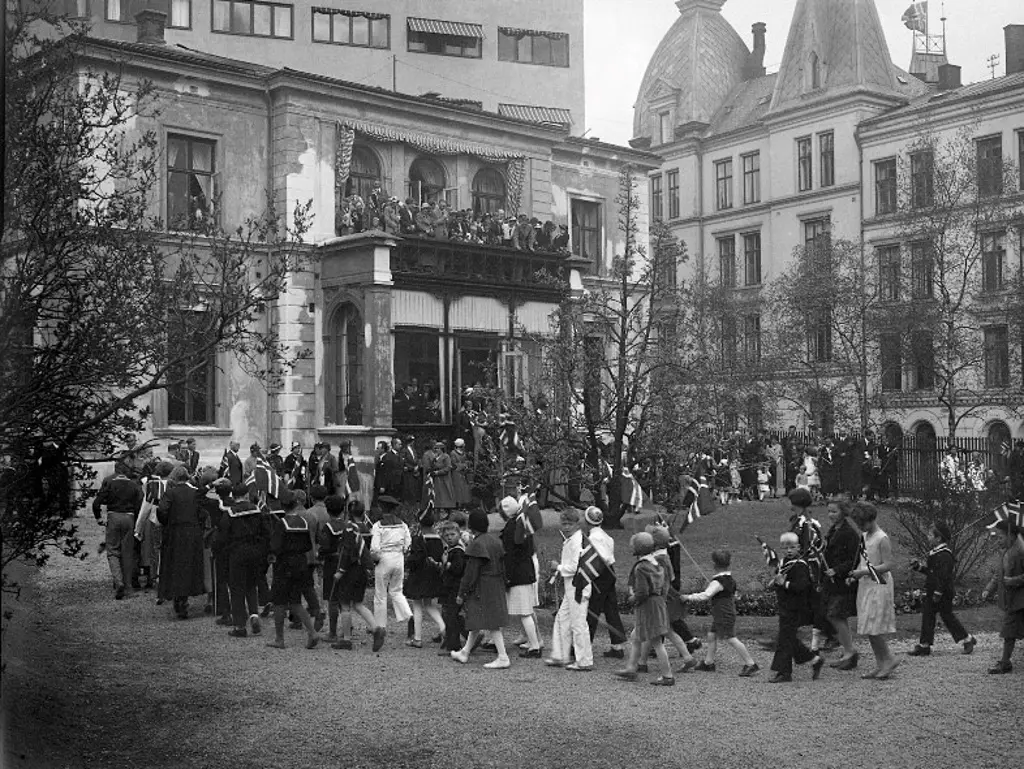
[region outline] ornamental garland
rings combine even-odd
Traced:
[[[509,211],[517,215],[521,204],[523,183],[525,176],[525,155],[499,150],[483,145],[419,133],[403,131],[392,127],[369,124],[353,121],[339,122],[337,128],[335,170],[336,176],[335,183],[336,189],[343,189],[350,173],[352,155],[356,133],[378,142],[405,144],[425,153],[440,155],[453,155],[466,154],[494,163],[505,163],[508,184],[507,203]]]
[[[340,15],[352,18],[359,17],[364,17],[370,20],[390,19],[390,15],[385,13],[351,10],[338,9],[313,6],[312,12],[329,15]]]
[[[499,27],[499,32],[511,37],[522,38],[527,36],[536,37],[546,37],[553,40],[560,40],[568,37],[568,33],[536,30],[517,28]]]

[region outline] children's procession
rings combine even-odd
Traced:
[[[471,494],[470,456],[463,439],[418,444],[411,436],[379,446],[371,490],[357,471],[350,445],[316,444],[308,455],[303,446],[253,445],[244,460],[233,441],[217,467],[201,467],[193,439],[171,445],[163,458],[139,451],[125,451],[91,505],[96,521],[105,526],[105,548],[117,601],[131,591],[148,591],[180,621],[207,615],[240,645],[260,636],[274,649],[326,647],[355,656],[366,646],[381,654],[401,644],[446,658],[436,664],[480,665],[488,671],[535,664],[579,674],[599,670],[622,681],[672,687],[681,675],[726,672],[776,683],[819,679],[823,674],[885,680],[910,666],[888,644],[896,629],[894,542],[880,526],[875,500],[888,496],[892,482],[871,452],[860,449],[861,468],[820,472],[815,457],[832,457],[833,439],[811,449],[767,439],[745,459],[738,457],[750,442],[724,440],[690,456],[672,504],[648,505],[664,493],[644,460],[623,472],[622,507],[630,513],[654,509],[618,547],[609,531],[624,513],[610,516],[601,491],[587,499],[554,495],[558,509],[542,511],[536,499],[551,488],[524,478],[508,484],[490,514]],[[755,532],[777,602],[778,627],[771,653],[750,649],[736,634],[737,565],[728,547],[692,553],[684,541],[687,528],[731,500],[736,488],[753,501],[782,492],[790,510],[774,531]],[[1000,544],[995,571],[982,596],[995,596],[1003,615],[999,653],[988,673],[1011,673],[1016,640],[1024,638],[1024,522],[1018,497],[993,510],[984,532]],[[964,655],[971,655],[979,641],[954,613],[955,534],[941,520],[929,527],[927,555],[910,562],[925,580],[919,642],[907,654],[913,658],[931,655],[938,617]],[[561,540],[560,556],[542,563],[536,538],[556,517]],[[556,595],[557,609],[549,638],[538,619],[544,593]],[[707,633],[698,638],[693,608],[708,606]],[[1018,467],[1005,480],[1019,493]],[[699,577],[705,586],[697,593],[685,589]],[[619,614],[623,593],[633,616]],[[728,468],[728,493],[720,495]]]

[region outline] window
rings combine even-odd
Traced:
[[[932,333],[928,331],[915,331],[911,340],[911,351],[913,358],[915,377],[914,389],[921,390],[934,389],[935,377],[935,359]]]
[[[812,149],[810,137],[797,139],[798,177],[798,191],[807,191],[811,189],[813,184],[812,161]]]
[[[506,187],[504,178],[500,172],[493,168],[480,168],[474,177],[472,187],[473,209],[475,213],[495,212],[505,208],[506,198]]]
[[[883,334],[880,339],[880,353],[881,385],[882,391],[902,391],[902,367],[903,366],[901,341],[898,334]]]
[[[355,46],[386,49],[390,48],[390,16],[386,14],[361,11],[353,11],[319,7],[313,7],[312,12],[312,39],[316,42],[324,42]]]
[[[382,175],[379,162],[375,153],[366,147],[357,145],[353,149],[349,175],[346,181],[345,196],[358,195],[368,202],[371,194],[375,188],[381,186]]]
[[[732,181],[733,173],[732,158],[715,162],[716,194],[716,210],[723,210],[732,208]]]
[[[985,327],[984,335],[985,387],[990,388],[1004,388],[1009,386],[1009,354],[1008,327],[1004,325]]]
[[[105,21],[129,23],[133,21],[129,15],[129,10],[130,0],[105,0]]]
[[[669,112],[663,112],[658,115],[659,127],[659,144],[667,144],[674,140],[674,133],[671,124],[671,116]]]
[[[679,170],[672,170],[667,173],[668,199],[668,218],[672,219],[680,217],[680,203],[679,174]]]
[[[874,163],[875,177],[875,215],[881,215],[895,212],[897,207],[896,168],[896,161],[894,158],[880,161]]]
[[[882,247],[878,249],[879,269],[879,296],[882,301],[898,301],[900,297],[901,266],[900,247],[896,245]]]
[[[831,132],[826,132],[818,135],[819,143],[820,167],[820,186],[827,187],[833,186],[835,182],[834,159],[834,134]]]
[[[409,172],[409,187],[408,196],[420,204],[425,203],[430,203],[443,198],[447,176],[443,166],[438,162],[428,157],[417,157],[411,165]]]
[[[598,270],[602,267],[601,256],[601,234],[600,203],[580,200],[571,200],[572,249],[573,254],[593,261]]]
[[[988,432],[988,450],[992,470],[996,473],[996,477],[1003,478],[1007,477],[1010,472],[1008,465],[1009,455],[1013,440],[1009,426],[1003,421],[995,421],[990,426]]]
[[[808,334],[809,348],[809,354],[813,362],[830,362],[832,358],[832,331],[831,326],[832,314],[830,308],[824,308],[810,313]]]
[[[764,429],[764,409],[760,397],[756,395],[750,395],[745,402],[745,410],[748,430],[754,431]]]
[[[480,25],[457,22],[409,17],[407,21],[407,50],[411,52],[471,58],[481,58],[483,31]]]
[[[69,18],[88,18],[90,15],[90,11],[89,6],[90,0],[70,0],[67,7],[67,14]],[[10,3],[8,5],[10,8]]]
[[[361,316],[357,308],[351,304],[344,304],[333,313],[325,335],[324,344],[326,362],[325,383],[325,419],[328,424],[363,425],[363,366],[364,334]]]
[[[292,38],[292,21],[293,5],[258,2],[251,2],[244,0],[214,0],[212,9],[213,15],[212,28],[214,32],[281,38]]]
[[[719,259],[720,275],[720,280],[722,288],[735,288],[736,282],[735,237],[730,235],[730,236],[717,239]]]
[[[978,191],[981,196],[997,195],[1003,193],[1003,173],[1001,147],[1001,135],[977,140],[977,157]]]
[[[737,326],[735,317],[728,315],[723,315],[721,321],[722,355],[722,362],[726,368],[732,368],[736,365],[737,349]]]
[[[993,292],[1001,290],[1004,286],[1005,245],[1003,231],[994,233],[983,233],[981,237],[982,265],[982,290],[986,292]]]
[[[441,380],[441,370],[438,337],[436,333],[398,329],[393,332],[394,346],[394,357],[393,361],[396,392],[392,399],[392,420],[394,424],[416,424],[440,421],[439,410],[430,406],[440,397],[438,384]]]
[[[809,410],[810,424],[819,429],[823,435],[832,435],[835,431],[835,407],[833,394],[825,390],[819,389],[812,392],[809,399]]]
[[[759,232],[743,234],[744,252],[744,286],[756,286],[761,284],[761,236]]]
[[[804,232],[805,248],[807,252],[808,262],[815,269],[828,269],[830,265],[830,221],[828,217],[804,220]]]
[[[208,314],[203,312],[184,312],[170,322],[169,345],[177,345],[168,349],[168,358],[172,365],[168,372],[167,405],[167,419],[169,424],[214,424],[214,395],[215,373],[214,357],[212,350],[196,354],[189,352],[194,348],[193,341],[199,337],[210,322]]]
[[[742,155],[743,187],[743,202],[748,205],[760,202],[761,198],[760,193],[760,157],[758,152]]]
[[[911,173],[911,207],[916,208],[926,208],[934,204],[934,156],[931,150],[913,153],[910,157]]]
[[[177,28],[190,29],[192,25],[191,22],[191,0],[170,0],[169,13],[166,25],[170,28]]]
[[[650,178],[652,218],[656,221],[663,219],[663,205],[662,178],[660,174]]]
[[[820,63],[819,58],[815,52],[811,52],[810,57],[810,85],[811,89],[817,89],[821,87],[821,80]]]
[[[928,242],[911,243],[910,249],[911,253],[911,282],[912,296],[916,299],[933,297],[933,275],[934,265],[932,245]]]
[[[200,229],[208,219],[213,216],[215,165],[215,141],[185,136],[169,134],[167,154],[167,226],[172,229]]]
[[[761,353],[761,317],[758,313],[744,316],[743,321],[743,352],[744,360],[747,365],[756,365],[760,363]]]
[[[569,67],[569,36],[565,33],[498,27],[498,60],[562,67]]]

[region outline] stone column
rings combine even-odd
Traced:
[[[394,390],[390,286],[371,286],[366,288],[364,298],[364,342],[365,346],[364,389],[365,396],[364,415],[366,426],[390,430],[392,425],[392,397]]]

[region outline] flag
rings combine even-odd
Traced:
[[[219,477],[226,477],[228,470],[229,466],[228,455],[228,451],[226,448],[223,453],[218,472]]]
[[[520,511],[515,520],[515,538],[517,543],[524,543],[527,537],[534,534],[543,527],[543,519],[534,493],[521,495],[518,501]]]
[[[245,485],[251,489],[255,487],[258,493],[258,505],[261,509],[269,510],[268,497],[278,498],[280,489],[280,478],[261,456],[256,461],[252,471],[245,481]]]
[[[777,554],[760,536],[756,536],[756,538],[760,544],[763,556],[768,567],[776,570],[779,566],[779,558]]]
[[[993,511],[994,519],[986,528],[990,531],[995,531],[995,527],[1001,522],[1008,519],[1013,520],[1019,529],[1024,527],[1024,509],[1021,502],[1015,500],[1006,503],[997,508]]]
[[[576,590],[576,599],[579,603],[582,599],[582,592],[587,584],[594,584],[596,589],[602,592],[601,585],[607,584],[609,578],[614,579],[614,574],[607,563],[587,537],[583,537],[583,545],[584,545],[572,583]]]
[[[928,2],[925,0],[922,2],[915,2],[910,5],[904,13],[901,18],[906,28],[918,32],[927,33]]]
[[[864,560],[865,566],[874,582],[878,584],[886,584],[885,576],[878,573],[874,566],[870,562],[866,549],[866,540],[862,534],[859,551],[860,557]]]
[[[1012,452],[1012,448],[1009,441],[1002,441],[1000,447],[1000,451],[1001,455],[1005,457],[1009,457]]]
[[[711,514],[714,510],[714,503],[713,496],[705,479],[697,479],[689,476],[686,491],[683,498],[683,506],[687,511],[686,525],[692,523],[700,517]]]

